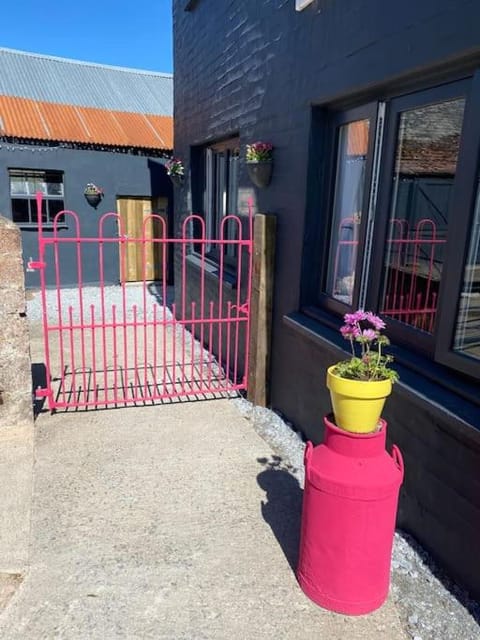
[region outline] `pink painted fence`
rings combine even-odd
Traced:
[[[69,210],[59,213],[48,235],[44,233],[39,213],[39,259],[29,265],[40,272],[47,386],[37,390],[37,397],[46,397],[49,409],[92,408],[149,404],[183,398],[197,399],[221,397],[246,389],[247,382],[252,258],[252,213],[250,205],[249,217],[226,216],[221,223],[218,238],[207,238],[204,219],[197,215],[187,216],[181,227],[181,238],[168,238],[165,219],[153,213],[144,217],[142,237],[130,238],[124,232],[120,216],[113,212],[100,216],[97,237],[82,237],[79,215]],[[141,248],[143,279],[140,283],[126,283],[126,248],[132,243]],[[159,281],[146,281],[148,248],[152,243],[162,249],[162,275]],[[104,280],[105,257],[112,245],[118,250],[120,284],[111,287]],[[98,265],[98,286],[85,286],[82,276],[83,251],[88,244],[88,260],[94,255]],[[65,249],[76,265],[77,287],[67,291],[62,285],[61,278]],[[168,300],[173,293],[167,282],[167,254],[174,251],[180,281],[176,283],[175,302]],[[75,232],[68,237],[61,234],[57,221],[61,217]],[[154,219],[160,230],[156,238],[145,232],[150,219]],[[106,225],[113,220],[118,226],[118,234],[105,233]],[[47,282],[46,268],[51,260],[55,282]],[[42,211],[40,193],[37,197],[38,212]],[[217,261],[208,260],[214,252]],[[228,270],[225,256],[229,254]]]

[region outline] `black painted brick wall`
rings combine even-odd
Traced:
[[[186,161],[188,174],[191,146],[239,134],[243,153],[245,144],[259,139],[275,144],[273,181],[267,189],[254,190],[242,165],[240,173],[240,196],[243,210],[248,197],[254,198],[255,210],[278,215],[271,381],[272,404],[300,427],[307,436],[318,442],[322,435],[322,415],[330,409],[324,381],[326,367],[338,359],[338,351],[320,338],[313,341],[284,321],[286,316],[299,309],[301,262],[305,230],[308,154],[312,104],[325,104],[333,101],[356,102],[355,96],[378,99],[383,93],[458,66],[480,60],[480,4],[475,0],[407,0],[401,3],[390,0],[316,0],[302,12],[294,12],[294,0],[199,0],[194,11],[184,12],[185,1],[174,0],[174,45],[175,153]],[[480,415],[470,412],[468,420],[456,413],[454,401],[447,407],[432,402],[420,379],[418,386],[404,384],[396,389],[386,411],[391,438],[403,448],[407,468],[398,521],[417,536],[456,576],[480,597],[480,561],[477,548],[480,501],[478,486]],[[176,197],[176,216],[184,215],[192,209],[188,178]]]

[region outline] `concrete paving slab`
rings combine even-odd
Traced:
[[[42,413],[37,420],[30,570],[0,619],[0,637],[4,640],[75,640],[154,639],[158,640],[263,639],[393,640],[406,638],[393,603],[389,601],[377,612],[356,619],[324,611],[311,602],[298,587],[293,570],[296,562],[300,516],[301,490],[296,479],[280,466],[271,467],[272,452],[230,400],[216,400],[159,406],[50,415]]]
[[[32,496],[32,476],[34,431],[32,421],[9,426],[3,426],[0,430],[0,504],[2,508],[2,517],[0,521],[0,572],[11,573],[22,572],[28,563],[30,536],[30,515]]]

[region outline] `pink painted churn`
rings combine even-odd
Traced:
[[[368,613],[380,607],[387,598],[390,580],[390,567],[399,491],[403,478],[403,463],[400,451],[394,445],[391,456],[385,451],[387,423],[382,420],[380,429],[374,433],[362,434],[351,433],[338,428],[325,417],[325,438],[321,446],[313,447],[309,441],[305,453],[305,474],[299,562],[297,575],[301,588],[315,602],[326,609],[346,614],[357,615]]]

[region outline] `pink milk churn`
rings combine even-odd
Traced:
[[[374,433],[362,434],[351,433],[338,428],[325,417],[325,436],[322,444],[314,448],[309,441],[305,453],[305,486],[304,490],[299,561],[297,576],[302,590],[315,602],[326,609],[344,614],[357,615],[368,613],[380,607],[387,598],[390,580],[390,567],[399,491],[403,478],[403,461],[399,449],[394,445],[391,457],[385,449],[387,423],[381,419],[381,428]]]

